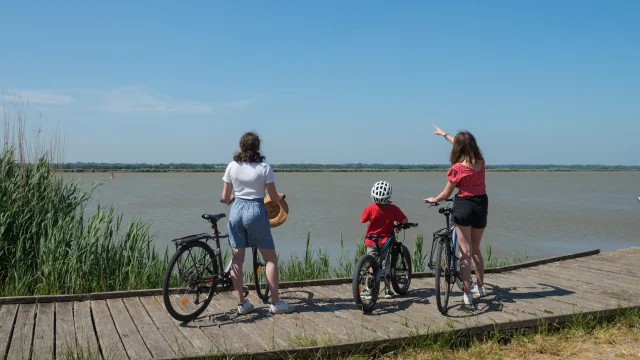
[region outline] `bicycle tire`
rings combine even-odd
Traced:
[[[404,245],[395,248],[391,263],[391,267],[390,269],[392,273],[391,282],[393,288],[395,292],[400,295],[404,295],[408,292],[410,285],[411,281],[412,269],[411,257],[408,248]],[[406,284],[400,284],[396,275],[398,262],[400,257],[400,264],[406,267],[406,271],[407,275]]]
[[[357,263],[352,276],[352,294],[356,305],[365,313],[371,312],[375,306],[378,297],[380,285],[380,280],[373,277],[369,279],[372,283],[371,296],[371,301],[368,303],[363,303],[362,299],[360,294],[362,290],[362,285],[360,281],[361,276],[360,271],[365,264],[369,263],[373,269],[373,273],[376,274],[379,269],[378,263],[373,256],[366,254],[361,256]]]
[[[270,296],[269,286],[267,282],[266,275],[266,265],[259,251],[260,250],[255,247],[252,248],[253,254],[253,270],[255,289],[258,296],[263,302],[263,303],[267,303]]]
[[[435,274],[435,290],[437,307],[441,314],[446,315],[448,310],[448,304],[450,289],[450,284],[448,270],[449,265],[447,260],[447,262],[443,268],[442,257],[444,252],[445,259],[450,259],[450,247],[445,245],[444,243],[440,241],[437,246],[437,250]],[[445,290],[444,295],[441,291],[441,284],[445,284]]]
[[[177,320],[185,322],[191,321],[198,317],[206,308],[212,300],[216,286],[216,282],[214,278],[212,281],[206,299],[197,306],[194,311],[187,314],[181,314],[177,312],[170,298],[169,291],[172,271],[183,253],[193,248],[202,248],[211,260],[211,265],[215,274],[218,271],[215,254],[211,247],[204,242],[196,241],[180,247],[172,257],[166,270],[163,282],[163,301],[168,313]]]
[[[460,291],[464,291],[464,285],[461,276],[461,271],[460,252],[461,254],[460,246],[459,242],[456,242],[455,257],[455,265],[454,267],[456,272],[455,276],[455,280],[456,284]]]

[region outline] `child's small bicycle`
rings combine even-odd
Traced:
[[[381,239],[379,235],[367,235],[367,239],[375,241],[381,263],[379,263],[372,255],[366,254],[360,257],[353,272],[352,287],[353,295],[356,305],[360,307],[363,312],[371,312],[376,304],[380,291],[380,280],[383,280],[387,289],[390,283],[397,294],[402,295],[406,294],[410,286],[412,270],[412,264],[410,254],[408,248],[400,242],[396,241],[396,234],[390,236],[386,243],[381,247],[377,241]],[[394,226],[395,230],[405,230],[412,227],[417,227],[418,223],[405,223]]]

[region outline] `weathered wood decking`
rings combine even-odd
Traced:
[[[236,302],[231,293],[217,294],[205,313],[196,321],[185,324],[174,321],[164,309],[158,290],[138,292],[39,297],[0,298],[0,359],[62,359],[84,354],[84,358],[125,359],[161,359],[194,357],[224,353],[251,353],[256,357],[274,357],[297,351],[314,351],[324,345],[324,351],[353,349],[400,342],[409,337],[440,331],[466,331],[478,333],[494,330],[534,326],[540,321],[562,322],[579,312],[613,314],[620,308],[639,306],[640,295],[640,246],[589,256],[568,256],[566,261],[547,261],[499,270],[487,274],[485,282],[491,294],[479,300],[473,309],[462,309],[460,293],[453,293],[448,317],[440,315],[435,304],[433,278],[426,274],[413,279],[407,296],[380,300],[372,314],[365,315],[354,306],[349,285],[339,280],[331,280],[332,285],[314,282],[284,284],[281,297],[286,301],[296,305],[298,311],[284,315],[269,315],[267,306],[257,299],[253,291],[250,296],[257,311],[244,317],[235,313]]]

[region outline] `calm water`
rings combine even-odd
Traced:
[[[487,177],[489,204],[489,220],[483,243],[490,243],[499,254],[515,252],[522,253],[525,248],[530,259],[600,248],[604,251],[640,244],[640,204],[637,199],[640,194],[640,172],[549,172],[489,173]],[[277,251],[286,259],[292,254],[300,255],[304,253],[306,234],[310,232],[313,246],[325,249],[335,257],[340,254],[340,237],[342,233],[346,248],[353,252],[356,242],[363,234],[366,225],[358,223],[362,209],[371,201],[369,196],[370,188],[375,181],[385,179],[393,184],[393,200],[407,215],[410,221],[420,223],[419,230],[407,231],[406,241],[412,251],[417,231],[430,235],[444,225],[444,217],[423,203],[423,198],[437,195],[445,185],[445,173],[306,173],[290,174],[276,173],[278,190],[285,193],[290,207],[290,215],[286,223],[273,230]],[[87,174],[73,175],[87,187],[94,181],[104,182],[93,198],[101,204],[114,203],[127,221],[136,215],[151,222],[157,249],[164,250],[173,238],[208,231],[208,223],[199,217],[203,213],[228,212],[228,207],[218,202],[222,187],[221,174],[137,174],[117,173],[115,179],[109,179],[109,174]]]

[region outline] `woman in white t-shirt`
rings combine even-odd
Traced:
[[[268,215],[264,203],[265,192],[267,191],[273,201],[279,201],[284,198],[284,194],[277,192],[275,184],[275,176],[270,165],[265,162],[265,157],[260,154],[260,138],[254,132],[247,132],[240,138],[240,151],[234,155],[234,160],[227,167],[223,178],[224,184],[222,195],[223,200],[229,205],[233,200],[228,222],[229,244],[232,248],[232,260],[231,275],[238,303],[238,314],[247,314],[255,308],[248,300],[244,298],[242,269],[245,257],[245,249],[253,245],[257,246],[266,263],[266,274],[271,294],[272,303],[269,310],[273,313],[284,313],[294,311],[293,307],[279,300],[279,273],[277,263],[277,257],[269,223]]]

